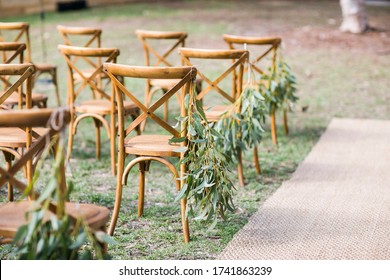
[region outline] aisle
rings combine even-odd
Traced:
[[[236,235],[217,259],[377,259],[390,259],[390,120],[333,119],[325,133],[293,175],[291,179],[283,184],[250,219],[247,225]]]

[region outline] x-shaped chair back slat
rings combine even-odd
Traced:
[[[119,50],[115,48],[95,48],[77,47],[71,46],[59,45],[58,47],[62,54],[68,66],[69,80],[70,85],[68,94],[70,98],[69,100],[72,104],[84,89],[88,86],[90,87],[92,91],[97,92],[105,99],[112,100],[113,96],[112,94],[107,94],[101,85],[101,75],[103,72],[103,64],[96,64],[91,74],[87,76],[80,68],[72,58],[77,57],[85,57],[89,58],[93,57],[98,58],[105,58],[104,63],[115,62],[119,54]],[[77,73],[81,80],[81,83],[76,90],[76,87],[74,74]]]
[[[31,50],[29,32],[29,24],[24,22],[0,22],[0,38],[2,34],[4,37],[0,41],[7,42],[24,43],[26,46],[26,54],[24,58],[26,63],[27,62],[31,62]]]
[[[3,91],[0,92],[0,105],[3,109],[8,106],[4,106],[4,103],[13,93],[18,92],[19,94],[19,98],[18,105],[20,110],[25,103],[27,109],[32,107],[31,92],[33,75],[35,71],[35,67],[31,64],[0,64],[0,76],[2,81],[2,77],[7,77],[7,84]],[[8,79],[11,76],[15,76],[16,80],[11,83]],[[25,84],[25,91],[23,88]]]
[[[226,41],[230,49],[236,49],[238,45],[241,50],[244,44],[258,46],[262,46],[266,48],[259,49],[251,60],[250,62],[253,70],[260,74],[264,74],[265,70],[261,69],[258,63],[266,57],[272,52],[272,68],[275,67],[277,51],[281,43],[281,38],[277,37],[253,37],[243,36],[227,35],[223,35],[224,40]],[[245,71],[249,70],[246,66]]]
[[[102,31],[100,28],[84,27],[73,27],[58,25],[57,30],[59,31],[60,35],[63,39],[65,45],[71,46],[92,47],[101,48],[101,37]],[[94,68],[96,63],[91,60],[87,57],[83,57],[81,58]],[[76,39],[84,39],[83,42],[76,41]],[[97,63],[101,64],[99,57]],[[78,57],[74,60],[77,61]]]
[[[16,63],[23,63],[23,55],[25,48],[26,50],[26,45],[22,43],[6,42],[0,42],[0,51],[2,60],[1,63],[5,64],[9,64],[13,62]],[[0,79],[2,82],[2,90],[12,85],[7,76],[1,76]]]
[[[13,162],[12,166],[6,169],[0,167],[0,187],[9,182],[23,193],[27,187],[26,183],[17,178],[16,175],[24,166],[31,165],[33,160],[37,160],[41,155],[45,146],[51,141],[52,137],[60,132],[69,121],[70,117],[68,110],[62,110],[57,112],[57,115],[53,115],[53,109],[30,109],[27,110],[0,111],[0,127],[24,128],[22,129],[26,131],[26,149],[19,159]],[[37,127],[46,127],[50,119],[55,125],[50,125],[49,129],[44,133],[35,141],[32,144],[32,128]],[[37,198],[38,194],[34,190],[28,195],[32,198]],[[62,181],[61,189],[65,190],[64,179]]]
[[[136,127],[146,119],[150,118],[165,130],[176,137],[180,136],[182,132],[177,130],[170,125],[155,114],[155,111],[166,102],[180,90],[182,90],[181,95],[185,95],[187,93],[192,93],[191,87],[196,76],[196,69],[193,67],[144,67],[128,66],[109,63],[104,63],[104,70],[111,79],[115,89],[117,104],[118,102],[119,128],[118,127],[119,133],[124,130],[126,136],[133,131]],[[145,79],[176,79],[178,80],[175,86],[168,90],[165,94],[149,107],[145,106],[136,96],[136,95],[123,85],[119,77]],[[128,126],[124,129],[123,110],[123,96],[128,97],[139,108],[142,113]],[[183,115],[185,111],[184,106],[181,106],[181,114]]]
[[[4,42],[0,42],[0,50],[1,56],[2,58],[1,63],[6,64],[10,64],[10,63],[15,61],[15,63],[18,57],[19,59],[18,63],[23,63],[23,55],[26,48],[26,46],[24,43]]]
[[[237,97],[241,93],[241,89],[243,72],[243,68],[248,58],[249,53],[245,50],[214,50],[204,49],[180,48],[179,50],[185,64],[189,66],[196,66],[190,59],[202,59],[211,61],[224,60],[230,62],[229,66],[216,78],[212,81],[205,73],[205,71],[198,71],[198,75],[207,83],[207,87],[204,87],[200,93],[196,97],[200,100],[204,98],[206,94],[210,93],[211,91],[215,91],[225,98],[227,100],[233,104]],[[232,88],[230,94],[223,90],[220,85],[231,73],[232,77]]]
[[[185,47],[185,41],[187,37],[187,33],[183,32],[159,31],[137,30],[136,31],[137,36],[143,45],[145,57],[145,61],[147,66],[166,66],[170,67],[174,65],[169,61],[168,62],[168,57],[171,56],[172,52],[179,47]],[[169,42],[168,48],[162,51],[158,49],[150,44],[151,40],[159,40],[159,44],[160,46],[162,41]]]

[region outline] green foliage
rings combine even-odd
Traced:
[[[188,172],[179,180],[185,180],[177,199],[187,198],[187,212],[197,220],[211,222],[210,228],[213,228],[217,223],[219,217],[225,218],[225,212],[228,210],[234,212],[234,206],[232,196],[235,189],[233,184],[229,178],[227,166],[227,156],[217,148],[217,140],[222,137],[214,128],[212,124],[208,123],[203,110],[201,102],[196,99],[196,92],[192,94],[187,94],[184,102],[188,112],[188,116],[179,120],[182,126],[188,133],[185,137],[172,139],[173,142],[182,142],[187,140],[187,145],[179,150],[186,153],[179,164],[186,164]]]
[[[243,91],[230,110],[224,114],[222,118],[216,123],[215,128],[223,137],[218,140],[218,147],[227,155],[230,160],[237,158],[238,153],[259,144],[262,138],[263,129],[261,123],[264,122],[266,112],[264,99],[253,83],[245,87]]]
[[[278,54],[275,66],[269,69],[269,74],[264,74],[260,77],[259,90],[262,94],[268,107],[269,113],[281,107],[287,109],[289,108],[290,104],[295,102],[299,99],[295,94],[297,89],[296,88],[296,77],[292,73],[290,66],[285,62],[280,53]]]
[[[57,147],[57,153],[48,183],[45,189],[36,201],[34,206],[25,216],[30,220],[18,229],[13,241],[16,246],[14,253],[17,259],[41,260],[76,259],[102,259],[106,257],[103,252],[102,244],[114,242],[103,232],[93,232],[79,217],[77,220],[65,213],[65,202],[73,188],[71,183],[66,193],[60,192],[61,173],[61,169],[64,162],[63,141],[61,138],[60,143]],[[51,203],[56,204],[56,213],[51,212]],[[34,183],[39,176],[39,171],[34,176]],[[33,183],[27,188],[31,191]],[[49,149],[44,153],[47,155]],[[40,166],[36,168],[39,170]]]

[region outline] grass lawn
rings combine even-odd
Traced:
[[[282,50],[286,60],[291,66],[298,80],[298,95],[300,99],[289,114],[290,135],[285,136],[281,124],[281,115],[277,114],[279,143],[278,148],[272,144],[267,123],[263,144],[258,148],[261,160],[262,176],[256,176],[250,151],[244,155],[245,174],[247,185],[237,189],[234,199],[237,210],[227,216],[227,220],[219,223],[215,229],[208,231],[207,225],[190,220],[191,242],[184,245],[181,230],[179,203],[174,203],[175,193],[173,178],[161,165],[153,164],[147,178],[144,217],[138,218],[136,214],[138,179],[136,169],[131,172],[123,197],[122,207],[114,237],[118,244],[108,248],[112,259],[215,259],[237,231],[245,225],[248,219],[259,207],[283,182],[289,178],[317,141],[333,117],[390,119],[390,48],[390,7],[367,7],[370,23],[376,29],[363,35],[344,34],[339,32],[341,12],[337,1],[194,1],[144,4],[140,3],[91,9],[69,13],[48,13],[44,27],[48,61],[58,65],[62,102],[66,100],[66,66],[56,47],[62,42],[55,28],[59,24],[73,26],[94,26],[103,28],[103,46],[120,48],[121,54],[118,63],[144,65],[142,48],[134,33],[134,29],[171,30],[181,30],[189,33],[187,47],[227,48],[222,38],[223,33],[262,36],[281,36],[283,40]],[[68,174],[75,184],[73,195],[74,200],[100,204],[113,209],[116,179],[110,174],[109,144],[106,135],[103,141],[102,159],[98,162],[94,157],[94,134],[90,129],[91,121],[79,126]],[[2,21],[28,21],[31,25],[33,60],[40,63],[43,59],[38,15],[2,19]],[[11,258],[9,245],[0,247],[1,259]],[[50,94],[52,88],[41,82],[38,87]],[[237,173],[232,165],[232,178],[238,187]],[[52,98],[48,105],[54,106],[56,98]],[[0,194],[5,197],[4,187]]]

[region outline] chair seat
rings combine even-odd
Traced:
[[[164,90],[168,90],[177,84],[180,80],[176,79],[151,79],[150,82],[151,85],[153,86],[162,88]]]
[[[32,93],[32,105],[38,105],[44,103],[48,100],[48,97],[45,95],[37,93]],[[19,96],[16,92],[12,94],[3,102],[4,105],[12,107],[18,105],[19,100]]]
[[[176,157],[180,157],[180,152],[174,151],[180,147],[180,143],[169,144],[169,140],[173,136],[165,135],[139,135],[131,138],[125,141],[125,153],[130,154],[148,156]]]
[[[76,112],[83,113],[95,113],[105,115],[110,114],[111,108],[111,101],[103,99],[99,99],[101,100],[90,100],[82,102],[78,105],[75,106],[75,108]],[[139,110],[137,106],[134,103],[127,101],[124,102],[124,107],[126,114],[137,111]]]
[[[176,79],[151,79],[150,82],[151,85],[157,87],[159,87],[166,91],[170,89],[177,84],[180,80]],[[196,84],[197,86],[201,85],[201,84],[203,80],[199,78],[196,79]]]
[[[80,70],[82,74],[85,78],[89,78],[94,72],[97,69],[91,68],[90,69],[86,69]],[[75,72],[73,76],[73,77],[76,82],[83,81],[84,81],[81,77],[79,73]],[[100,76],[102,78],[108,78],[108,76],[103,72],[101,72],[96,76]]]
[[[37,70],[37,71],[44,72],[49,72],[54,70],[58,67],[54,64],[46,63],[37,63],[39,64],[34,64]]]
[[[13,237],[20,226],[26,223],[25,213],[30,209],[36,205],[33,201],[21,201],[17,202],[10,202],[0,206],[0,236],[8,238]],[[81,204],[69,202],[66,205],[66,212],[75,217],[82,217],[85,223],[89,225],[93,229],[100,229],[104,227],[107,222],[109,218],[109,210],[105,207],[103,207],[91,204]],[[48,216],[50,213],[48,211]]]
[[[214,122],[219,121],[224,113],[228,111],[231,107],[231,105],[219,105],[209,108],[204,108],[206,117],[209,122]]]
[[[19,128],[6,128],[2,127],[1,129],[0,127],[0,146],[10,147],[13,148],[26,147],[26,132],[23,130]],[[41,135],[47,132],[49,130],[46,128],[34,128],[33,131],[40,135]],[[34,138],[34,133],[33,136]]]

